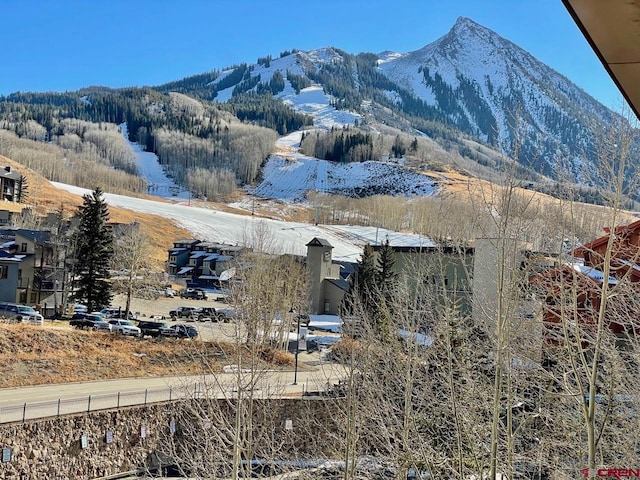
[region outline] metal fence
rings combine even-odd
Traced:
[[[200,389],[200,383],[196,383],[178,388],[170,387],[166,388],[112,393],[41,402],[27,402],[20,404],[0,407],[0,423],[23,422],[31,420],[85,412],[85,413],[128,406],[138,406],[161,402],[168,402],[188,397],[198,397]]]

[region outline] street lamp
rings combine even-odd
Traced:
[[[298,362],[298,358],[300,347],[300,316],[298,313],[297,318],[297,336],[295,356],[294,378],[293,385],[297,385]],[[294,313],[293,307],[292,309],[291,307],[290,313]]]

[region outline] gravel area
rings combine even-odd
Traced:
[[[178,296],[171,298],[161,297],[157,299],[144,299],[132,297],[130,310],[138,317],[149,317],[155,315],[163,316],[169,319],[169,311],[180,306],[211,307],[218,308],[229,308],[228,304],[211,300],[204,300],[183,299]],[[126,295],[115,295],[112,301],[112,307],[118,308],[119,307],[125,308],[126,302]]]

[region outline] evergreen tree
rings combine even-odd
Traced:
[[[406,147],[405,149],[404,143],[400,135],[397,135],[394,141],[394,143],[391,149],[391,153],[394,158],[399,158],[403,157],[406,151]]]
[[[355,277],[355,285],[364,304],[366,304],[375,292],[377,283],[377,272],[375,262],[375,257],[373,248],[370,244],[366,244],[364,247],[362,256]]]
[[[378,288],[385,297],[389,298],[394,289],[395,282],[397,274],[394,270],[395,260],[395,254],[389,243],[388,237],[379,253],[377,261],[377,272],[376,272]]]
[[[384,295],[381,286],[381,273],[376,265],[376,261],[374,251],[372,245],[366,244],[356,273],[354,284],[354,295],[359,301],[366,320],[377,335],[381,338],[386,339],[390,338],[392,327],[391,313],[390,306],[392,304],[390,296],[391,288],[389,290],[389,299]],[[388,254],[384,263],[386,269],[393,268],[393,251],[389,260]],[[390,279],[395,277],[395,273],[390,274],[385,270],[385,277],[389,283]]]
[[[76,300],[83,302],[87,305],[88,311],[93,311],[109,305],[112,298],[109,269],[110,262],[114,253],[112,233],[107,226],[108,216],[108,208],[102,197],[102,192],[100,188],[96,188],[92,193],[83,196],[83,204],[78,209],[79,226],[76,235],[76,250],[75,269],[77,289],[75,295]]]
[[[387,239],[379,253],[377,261],[376,278],[376,288],[377,296],[375,302],[375,308],[372,314],[372,323],[378,336],[382,339],[390,339],[393,328],[393,321],[394,315],[393,310],[396,279],[397,274],[394,270],[395,260],[395,255],[387,237]]]
[[[370,314],[375,304],[373,297],[376,287],[376,274],[375,257],[373,249],[370,244],[365,244],[362,255],[354,276],[352,287],[345,298],[344,305],[347,314],[356,314],[360,306],[363,313]]]
[[[21,175],[17,183],[16,201],[19,203],[24,203],[28,196],[28,185],[27,178]]]

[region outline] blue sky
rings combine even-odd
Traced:
[[[416,50],[444,35],[459,16],[465,16],[489,28],[523,48],[571,80],[608,107],[620,110],[622,98],[612,81],[559,0],[285,0],[55,0],[0,0],[0,9],[3,19],[0,37],[3,52],[0,58],[0,94],[22,91],[66,91],[92,85],[103,85],[113,87],[154,85],[242,62],[255,62],[258,56],[277,55],[282,51],[294,48],[304,50],[334,45],[350,53],[391,51],[402,52]]]

